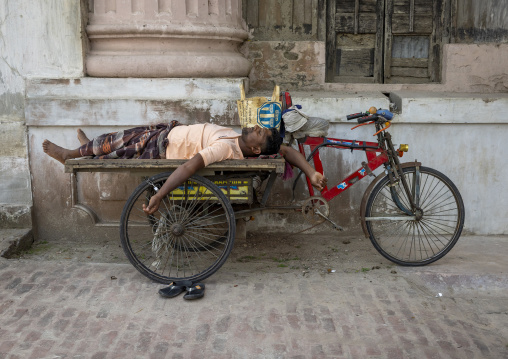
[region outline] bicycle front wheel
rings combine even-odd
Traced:
[[[121,216],[120,233],[122,247],[127,257],[137,270],[150,279],[165,284],[179,280],[201,281],[216,272],[225,262],[233,247],[236,227],[234,213],[228,199],[214,183],[203,177],[194,175],[183,185],[170,192],[162,201],[157,212],[152,215],[146,215],[142,208],[143,204],[148,204],[152,195],[162,187],[171,173],[163,173],[152,177],[140,184],[132,194],[125,205]]]
[[[374,188],[368,200],[365,215],[366,224],[370,239],[376,250],[386,258],[398,264],[408,266],[419,266],[431,263],[441,258],[451,250],[460,236],[464,222],[464,205],[460,194],[454,183],[443,174],[433,169],[425,167],[406,167],[403,171],[414,201],[421,210],[412,212],[410,202],[401,180],[396,185],[391,185],[388,176],[384,177]]]

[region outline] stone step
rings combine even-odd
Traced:
[[[15,229],[0,229],[0,256],[6,258],[10,258],[14,255],[22,251],[30,248],[34,240],[33,233],[31,228],[17,228]]]
[[[28,126],[53,127],[88,126],[114,126],[129,127],[168,121],[176,119],[183,123],[210,122],[226,126],[239,126],[236,101],[241,98],[240,85],[244,84],[247,97],[271,97],[272,91],[248,92],[248,78],[192,79],[120,79],[84,78],[71,80],[34,79],[27,82],[27,101],[25,111]],[[316,91],[291,91],[293,103],[303,105],[303,111],[312,116],[324,118],[332,122],[346,122],[345,115],[367,110],[372,106],[380,108],[389,108],[390,99],[380,92],[355,93]]]
[[[272,95],[271,90],[248,92],[248,78],[186,79],[131,79],[82,78],[78,79],[28,79],[26,92],[27,100],[25,114],[28,126],[68,127],[73,126],[116,126],[129,127],[168,121],[176,119],[183,123],[212,122],[219,125],[232,126],[239,125],[238,121],[236,101],[240,98],[240,85],[245,84],[247,97],[263,96],[268,97]],[[500,93],[491,94],[469,93],[442,93],[407,91],[399,90],[388,94],[377,91],[366,92],[324,91],[290,91],[294,104],[301,104],[304,112],[311,116],[324,118],[333,123],[347,123],[345,115],[367,110],[372,106],[379,108],[389,108],[391,103],[395,104],[398,110],[397,123],[508,123],[506,117],[497,115],[504,112],[508,103],[508,94]]]
[[[504,124],[508,123],[508,118],[504,114],[508,105],[508,94],[504,93],[488,93],[484,94],[476,93],[438,93],[407,91],[396,91],[389,94],[390,99],[396,106],[400,114],[397,118],[397,122],[404,123],[435,123],[468,124],[478,123],[485,124]]]
[[[237,121],[237,114],[236,100],[240,98],[240,85],[244,84],[248,92],[248,82],[247,78],[191,79],[124,79],[82,78],[73,80],[65,79],[28,80],[27,85],[27,95],[25,111],[28,126],[68,127],[73,126],[115,126],[130,127],[178,120],[183,123],[210,122],[221,125],[234,125]]]

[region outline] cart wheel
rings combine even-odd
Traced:
[[[459,238],[463,227],[465,213],[462,198],[456,186],[443,174],[433,169],[421,166],[417,171],[417,167],[407,167],[403,169],[404,175],[412,192],[413,199],[417,202],[419,208],[416,213],[412,213],[410,203],[401,181],[392,187],[387,175],[374,188],[368,199],[365,214],[365,219],[370,239],[375,248],[386,258],[400,265],[413,266],[419,266],[431,263],[441,258],[451,250]]]
[[[153,194],[160,189],[171,173],[161,173],[141,183],[131,195],[123,209],[120,226],[120,236],[122,247],[127,257],[137,270],[150,279],[165,284],[179,280],[201,281],[216,272],[225,262],[233,247],[236,227],[234,212],[228,199],[216,185],[209,180],[200,176],[194,175],[183,185],[172,191],[163,199],[157,212],[152,215],[146,215],[141,206],[147,203]]]

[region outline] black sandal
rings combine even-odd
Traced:
[[[188,288],[187,292],[188,293],[184,295],[184,299],[185,299],[189,300],[202,298],[204,296],[205,286],[205,285],[201,283],[197,283]]]
[[[180,294],[188,288],[192,288],[192,282],[190,281],[180,281],[176,282],[172,282],[168,287],[159,289],[159,294],[162,296],[167,298],[171,298],[176,296]]]

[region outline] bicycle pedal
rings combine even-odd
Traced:
[[[332,224],[332,228],[338,231],[344,231],[344,228],[340,226],[335,225],[337,224]]]
[[[340,231],[342,231],[344,230],[343,227],[342,227],[338,225],[326,216],[323,214],[318,210],[317,210],[314,212],[326,220],[331,223],[333,229]]]

